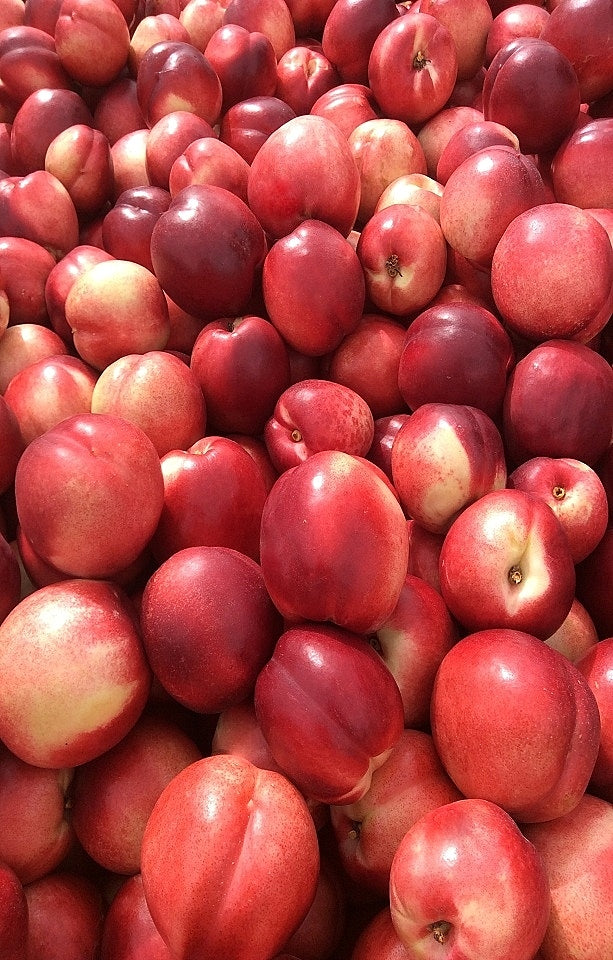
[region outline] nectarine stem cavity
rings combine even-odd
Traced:
[[[302,440],[302,436],[301,432],[297,429],[294,429],[291,433],[291,438],[293,442],[299,442]]]
[[[431,60],[425,57],[422,51],[418,51],[415,56],[413,60],[413,68],[417,70],[422,70]]]
[[[520,566],[514,565],[509,569],[508,575],[509,581],[513,584],[518,585],[523,581],[523,576]]]
[[[394,278],[398,276],[402,276],[401,272],[398,265],[399,263],[399,258],[397,254],[391,254],[387,259],[385,264],[386,270],[390,278]]]
[[[560,485],[555,485],[552,489],[552,495],[556,500],[560,500],[564,499],[566,491],[564,487]]]
[[[434,939],[441,944],[445,944],[452,926],[448,921],[441,920],[431,924],[431,928]]]

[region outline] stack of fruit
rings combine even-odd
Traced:
[[[0,959],[24,960],[611,960],[613,891],[613,18],[612,0],[130,0],[0,0]]]

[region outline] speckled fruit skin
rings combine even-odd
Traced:
[[[502,807],[519,822],[539,822],[564,815],[577,805],[588,785],[598,753],[601,727],[597,703],[584,677],[568,659],[535,637],[521,631],[494,629],[476,632],[461,639],[445,657],[436,676],[431,704],[431,729],[437,752],[448,774],[466,797],[482,797]]]
[[[230,755],[207,757],[188,766],[172,780],[158,799],[145,830],[142,849],[141,871],[147,904],[157,928],[177,960],[266,960],[278,953],[305,916],[315,896],[319,867],[319,851],[315,826],[303,797],[285,777],[273,771],[258,769],[245,759]]]

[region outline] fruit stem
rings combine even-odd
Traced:
[[[440,944],[444,944],[446,941],[452,926],[448,921],[440,920],[430,925],[434,939]]]

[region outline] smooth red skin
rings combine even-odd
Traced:
[[[148,49],[141,60],[136,78],[138,103],[150,128],[165,115],[178,109],[187,109],[214,126],[220,116],[222,104],[222,86],[219,78],[204,54],[187,42],[175,41],[160,41]]]
[[[258,31],[251,31],[237,24],[226,24],[214,32],[204,50],[204,55],[211,64],[220,80],[223,94],[223,98],[221,110],[222,114],[231,106],[242,101],[247,96],[275,96],[277,83],[277,60],[272,42],[266,35]]]
[[[520,822],[539,822],[561,816],[574,808],[585,791],[593,771],[600,743],[600,721],[597,703],[584,677],[570,661],[531,634],[501,628],[476,632],[461,639],[446,656],[437,674],[431,704],[431,727],[436,749],[449,776],[465,796],[484,798],[498,804]]]
[[[5,660],[3,672],[4,688],[22,684],[24,697],[18,701],[9,694],[1,706],[2,739],[11,751],[27,763],[49,768],[73,767],[99,756],[122,739],[140,716],[149,694],[151,675],[144,653],[133,608],[125,592],[111,582],[83,579],[73,579],[43,587],[26,596],[0,625]],[[72,715],[54,718],[55,727],[47,731],[43,741],[39,741],[33,723],[39,715],[59,701],[75,703],[76,721]],[[91,696],[98,696],[99,702],[96,719],[79,720],[79,710],[91,709]],[[32,655],[40,667],[28,680],[24,663]],[[104,685],[116,694],[106,703],[99,698]],[[57,610],[63,608],[63,619],[58,621]],[[44,674],[49,682],[40,681]]]
[[[0,867],[0,940],[2,944],[4,960],[20,960],[25,955],[28,921],[28,907],[23,885],[13,870],[7,865],[1,862]]]
[[[218,756],[200,760],[179,774],[163,792],[147,824],[142,851],[142,877],[146,899],[154,921],[175,956],[187,958],[199,954],[214,960],[225,960],[229,956],[242,960],[266,960],[277,953],[304,917],[315,896],[319,867],[319,851],[315,826],[303,797],[281,774],[259,769],[238,757]],[[219,892],[213,899],[209,894],[212,888]]]
[[[168,190],[170,173],[173,163],[193,141],[206,137],[217,137],[215,130],[207,121],[188,111],[178,110],[163,116],[151,129],[147,138],[146,151],[146,161],[149,180],[152,185]]]
[[[72,332],[66,320],[65,313],[65,301],[71,286],[76,279],[91,266],[102,261],[111,259],[111,255],[101,248],[88,244],[78,244],[59,261],[55,263],[46,280],[44,291],[45,303],[50,323],[55,333],[69,343],[72,338]]]
[[[336,3],[326,19],[322,34],[322,48],[325,55],[335,67],[343,83],[358,83],[366,85],[368,81],[368,62],[374,42],[384,27],[399,16],[399,12],[395,4],[389,0],[376,0],[372,2],[365,0],[342,0]]]
[[[471,106],[459,105],[455,106],[444,107],[436,113],[420,127],[417,135],[426,157],[428,175],[435,180],[439,158],[444,148],[453,135],[467,123],[482,122],[484,118],[481,110]]]
[[[194,741],[171,719],[144,714],[117,745],[102,755],[77,768],[71,787],[71,823],[79,842],[90,857],[108,871],[118,874],[133,875],[140,870],[141,844],[147,820],[160,794],[172,778],[191,763],[201,759],[202,753]]]
[[[439,570],[440,564],[440,554],[444,540],[444,535],[432,533],[426,530],[416,521],[408,518],[407,524],[409,539],[409,557],[408,574],[416,576],[423,580],[441,594],[440,574]]]
[[[167,303],[164,292],[155,275],[144,266],[131,260],[114,258],[94,265],[80,275],[70,287],[65,303],[66,320],[72,330],[74,347],[84,361],[101,371],[118,359],[129,354],[161,350],[165,349],[170,333],[170,324]]]
[[[138,21],[131,32],[131,39],[128,57],[128,70],[132,76],[137,77],[141,62],[144,56],[151,47],[160,42],[172,42],[191,43],[190,34],[187,28],[179,19],[179,14],[170,14],[160,9],[159,4],[154,8],[151,4],[140,7],[143,15]]]
[[[403,203],[421,207],[440,224],[440,205],[443,189],[442,184],[422,174],[406,174],[396,178],[383,190],[375,206],[375,213],[396,203]]]
[[[613,597],[610,587],[613,568],[613,526],[609,525],[603,537],[597,546],[592,552],[577,568],[577,596],[587,609],[597,629],[600,639],[606,638],[613,635]]]
[[[21,574],[17,557],[5,537],[0,532],[0,624],[18,603],[21,598]]]
[[[410,11],[427,13],[433,16],[448,29],[452,36],[457,50],[458,68],[457,81],[471,80],[483,64],[488,33],[492,23],[493,16],[488,0],[471,0],[470,4],[461,0],[419,0],[416,4],[411,6]]]
[[[2,828],[2,838],[0,842],[0,860],[15,872],[22,883],[27,884],[45,875],[56,868],[65,857],[74,840],[74,832],[66,815],[66,801],[73,775],[72,769],[46,769],[34,766],[18,758],[3,744],[0,748],[0,824]]]
[[[24,18],[23,22],[46,32],[53,38],[53,35],[58,14],[63,0],[29,0],[27,7],[23,14]]]
[[[28,24],[23,24],[3,29],[0,44],[0,78],[7,94],[17,111],[20,104],[32,93],[42,88],[55,89],[69,89],[72,85],[69,77],[62,65],[55,48],[53,37],[41,30]]]
[[[291,13],[285,2],[280,0],[231,0],[225,7],[222,24],[238,24],[250,31],[260,32],[268,36],[273,45],[277,61],[282,57],[285,52],[295,44],[296,35]]]
[[[207,424],[206,405],[198,382],[186,363],[173,354],[163,351],[151,351],[144,354],[127,355],[114,362],[101,373],[94,388],[90,404],[92,413],[102,413],[122,417],[140,427],[153,443],[160,458],[174,449],[186,449],[204,436]]]
[[[501,411],[509,376],[515,362],[515,351],[510,337],[496,316],[490,311],[474,302],[457,300],[429,307],[414,319],[407,330],[398,368],[398,386],[404,401],[410,409],[415,410],[427,402],[463,404],[479,408],[491,418],[497,420]]]
[[[320,220],[336,228],[346,238],[354,227],[359,206],[360,194],[360,178],[347,138],[332,121],[324,117],[308,114],[288,121],[269,135],[252,161],[248,184],[249,205],[267,233],[275,239],[287,236],[305,220]],[[301,170],[301,177],[296,177],[296,168]]]
[[[404,410],[405,404],[398,387],[398,371],[407,329],[399,322],[382,314],[367,313],[363,315],[355,329],[346,335],[326,361],[326,374],[331,380],[354,390],[367,402],[375,419],[392,416]]]
[[[592,793],[613,804],[613,671],[612,667],[613,653],[613,637],[608,637],[593,645],[577,662],[577,667],[588,683],[597,702],[601,721],[601,734],[599,751],[588,789]]]
[[[334,66],[321,50],[311,48],[305,45],[296,45],[288,50],[279,61],[276,66],[277,77],[275,95],[288,103],[296,115],[308,114],[316,101],[326,92],[340,83],[340,78]]]
[[[37,360],[68,353],[68,348],[65,341],[56,333],[48,328],[37,323],[23,323],[7,327],[0,339],[0,394],[5,391],[11,379],[21,370]],[[14,465],[10,460],[12,470]]]
[[[518,151],[519,147],[517,138],[513,132],[506,127],[493,121],[484,120],[480,122],[469,123],[462,127],[451,137],[444,148],[438,161],[436,178],[438,182],[444,185],[452,173],[461,162],[478,151],[493,146],[510,146]]]
[[[69,193],[79,217],[83,220],[91,219],[102,210],[111,197],[114,183],[110,143],[103,133],[85,124],[74,124],[58,134],[50,143],[44,158],[44,168],[62,182]]]
[[[11,122],[5,121],[0,123],[0,168],[6,175],[15,175],[17,171],[13,162],[11,146]],[[21,3],[21,0],[16,1]]]
[[[566,533],[574,562],[579,563],[595,548],[605,532],[608,524],[608,502],[606,492],[596,472],[582,462],[567,458],[536,457],[524,462],[511,473],[508,479],[508,486],[523,490],[544,500],[556,514]]]
[[[585,607],[575,598],[568,615],[560,628],[545,640],[547,645],[557,650],[575,664],[598,642],[599,638],[594,623]]]
[[[361,932],[356,942],[350,960],[410,960],[410,956],[397,934],[392,921],[389,906],[384,906],[368,923]]]
[[[18,421],[3,395],[0,393],[0,494],[6,493],[13,484],[17,465],[24,448],[24,443],[21,434]]]
[[[125,134],[112,144],[111,150],[114,178],[113,200],[115,199],[125,190],[149,184],[146,161],[146,148],[149,131],[148,127],[144,127]]]
[[[179,357],[188,363],[190,354],[198,335],[203,327],[203,322],[198,318],[178,306],[169,296],[165,294],[168,306],[170,326],[170,335],[165,348],[165,352],[176,352]]]
[[[305,957],[322,958],[334,956],[334,951],[339,947],[344,930],[347,898],[342,875],[330,858],[322,858],[315,897],[309,910],[298,928],[284,945],[289,957]]]
[[[25,889],[29,918],[28,923],[27,954],[28,960],[81,960],[85,957],[96,955],[100,945],[104,912],[104,905],[101,892],[93,881],[81,874],[64,872],[58,870],[28,885]]]
[[[42,169],[23,176],[0,179],[0,228],[4,236],[23,237],[44,246],[58,261],[78,244],[79,228],[77,213],[70,195],[62,183],[50,173]]]
[[[523,153],[547,153],[556,149],[571,130],[577,119],[582,101],[579,82],[571,63],[557,48],[544,39],[545,29],[538,38],[528,37],[512,40],[498,51],[488,67],[483,86],[483,111],[485,119],[499,122],[511,129],[518,137]]]
[[[246,98],[232,106],[222,114],[219,132],[220,139],[231,147],[250,164],[261,146],[270,134],[296,115],[289,105],[276,96],[257,96]]]
[[[610,953],[613,946],[610,929],[600,924],[599,919],[607,909],[613,877],[609,852],[613,834],[613,815],[611,804],[587,793],[573,811],[548,823],[526,825],[522,830],[544,860],[551,891],[552,907],[549,924],[540,952],[541,960],[553,960],[574,954],[587,960],[595,960]],[[585,861],[590,863],[589,872],[584,869]]]
[[[444,657],[459,638],[458,629],[438,591],[430,584],[418,576],[408,573],[396,607],[392,615],[374,635],[374,643],[397,682],[403,701],[405,727],[415,729],[428,729],[431,697],[436,673]]]
[[[200,50],[204,50],[211,36],[222,24],[226,4],[221,0],[190,0],[182,5],[182,9],[179,14],[179,20],[187,29],[191,43]]]
[[[509,378],[503,408],[503,434],[511,462],[517,465],[534,456],[569,457],[593,465],[607,450],[611,439],[613,399],[613,372],[605,359],[587,346],[576,342],[554,339],[533,347],[516,365]]]
[[[360,634],[376,630],[391,614],[397,602],[406,574],[408,558],[408,535],[401,507],[388,486],[368,463],[335,450],[314,454],[303,463],[281,475],[268,495],[261,521],[261,563],[265,581],[274,603],[287,620],[328,620]]]
[[[473,153],[457,166],[445,184],[440,204],[440,223],[447,242],[461,255],[481,266],[489,268],[498,244],[506,228],[522,213],[547,202],[548,198],[545,185],[533,158],[519,152],[511,145],[495,145]]]
[[[353,881],[383,897],[388,896],[391,864],[397,849],[406,832],[428,811],[443,804],[459,800],[462,796],[447,775],[435,750],[432,738],[428,733],[405,727],[385,762],[374,772],[369,790],[360,800],[352,804],[332,807],[330,813],[342,866]]]
[[[391,454],[392,480],[406,514],[416,520],[431,533],[444,534],[466,507],[492,491],[505,487],[507,473],[503,443],[499,430],[487,414],[475,407],[457,404],[429,403],[418,407],[396,435]]]
[[[150,249],[152,232],[161,215],[167,211],[171,202],[171,196],[168,190],[161,187],[148,185],[123,191],[116,199],[111,209],[105,213],[102,223],[102,238],[105,251],[113,257],[138,263],[153,273],[153,267]]]
[[[223,710],[219,715],[215,728],[211,746],[211,753],[237,755],[249,761],[258,767],[284,773],[274,758],[257,719],[252,696]]]
[[[408,951],[419,950],[426,956],[434,956],[441,951],[433,936],[432,925],[443,919],[453,925],[444,951],[451,959],[473,954],[498,960],[531,960],[545,935],[550,909],[550,894],[545,866],[533,846],[527,841],[514,821],[495,804],[483,799],[462,799],[430,810],[409,830],[399,845],[391,868],[390,885],[390,909],[393,923]],[[501,904],[501,909],[491,913],[476,909],[485,887],[488,899]],[[450,849],[455,852],[450,864]]]
[[[368,83],[384,115],[404,121],[412,126],[422,124],[444,107],[452,92],[457,78],[458,68],[457,50],[451,32],[431,14],[418,12],[409,16],[400,16],[381,30],[373,44],[368,63]],[[418,53],[427,61],[421,66],[412,66]],[[395,83],[389,84],[390,74],[395,76]]]
[[[13,160],[19,174],[23,175],[45,168],[45,155],[50,144],[59,133],[76,124],[93,126],[93,117],[83,98],[73,90],[43,88],[29,95],[19,108],[11,125],[11,144]]]
[[[506,488],[487,493],[462,511],[447,532],[439,557],[439,571],[442,595],[452,614],[466,630],[480,630],[498,627],[529,632],[544,640],[560,627],[570,610],[575,590],[575,568],[564,530],[547,504],[521,491]],[[523,578],[517,586],[509,579],[509,570],[518,565]]]
[[[169,189],[172,196],[176,196],[183,188],[196,184],[209,184],[224,188],[235,194],[244,202],[247,203],[247,185],[250,167],[246,160],[233,148],[219,139],[212,137],[206,137],[197,140],[188,145],[183,153],[174,162],[169,173]]]
[[[559,9],[560,3],[551,11],[551,15],[541,34],[541,38],[551,43],[569,59],[579,79],[582,101],[588,103],[605,95],[611,91],[613,84],[613,54],[609,40],[613,23],[613,12],[606,0],[590,0],[586,3],[579,0],[573,0]]]
[[[422,148],[415,134],[403,121],[380,117],[360,123],[349,135],[348,140],[357,166],[360,173],[361,187],[361,196],[357,222],[358,226],[363,225],[370,219],[384,190],[399,176],[410,174],[426,174],[426,159]]]
[[[195,184],[181,190],[173,199],[167,212],[160,217],[152,233],[151,254],[155,273],[167,295],[186,311],[207,321],[240,314],[248,306],[255,282],[266,254],[266,239],[262,228],[253,213],[240,198],[220,186]]]
[[[374,422],[371,410],[365,400],[352,389],[334,381],[311,379],[292,384],[280,395],[271,418],[266,423],[263,436],[272,462],[279,473],[298,465],[314,453],[324,450],[341,450],[349,454],[364,457],[369,451],[374,435]]]
[[[269,492],[279,475],[273,465],[262,437],[248,434],[228,433],[227,437],[239,443],[252,457],[256,463],[260,471],[267,492]]]
[[[421,207],[404,204],[395,204],[375,212],[360,233],[356,249],[365,276],[367,296],[377,309],[404,318],[423,309],[439,290],[445,278],[447,258],[447,244],[438,222]],[[389,258],[398,258],[391,261],[392,266],[388,267]]]
[[[127,64],[130,45],[130,36],[127,23],[119,7],[110,0],[65,0],[60,9],[54,32],[55,45],[60,61],[73,80],[82,85],[98,87],[104,87],[118,77]],[[99,55],[104,49],[104,56]]]
[[[293,229],[290,233],[273,244],[265,258],[262,273],[262,292],[267,313],[274,326],[287,344],[294,349],[309,356],[323,356],[336,348],[348,334],[356,328],[364,310],[365,298],[365,280],[358,256],[352,245],[338,229],[321,220],[308,218]],[[320,294],[332,261],[334,265],[335,286],[324,299]],[[295,310],[297,301],[301,304],[300,311]]]
[[[557,201],[576,205],[582,208],[608,208],[613,206],[613,190],[607,173],[613,161],[613,117],[603,117],[590,121],[572,132],[560,146],[554,155],[551,164],[552,187]]]
[[[613,521],[613,443],[608,446],[603,455],[598,461],[595,468],[605,488],[609,505],[609,519]]]
[[[107,909],[104,920],[100,950],[100,960],[173,960],[173,956],[154,924],[146,902],[141,875],[138,873],[124,880]]]
[[[529,2],[515,3],[496,14],[488,31],[484,59],[485,67],[489,66],[494,57],[500,49],[513,40],[528,37],[539,38],[550,15],[550,10],[543,6]]]
[[[164,502],[159,522],[150,546],[158,562],[162,562],[178,551],[191,546],[220,546],[237,550],[257,561],[259,557],[259,543],[260,523],[267,492],[258,464],[238,443],[222,436],[208,435],[185,451],[172,451],[161,460],[164,479]]]
[[[98,373],[77,357],[60,355],[53,358],[36,361],[17,373],[7,386],[4,396],[18,420],[23,440],[26,445],[68,417],[79,414],[90,413],[92,396]]]
[[[34,587],[39,587],[71,579],[71,575],[63,572],[42,559],[25,537],[19,524],[15,533],[15,540],[17,547],[20,561],[29,580]],[[142,583],[142,578],[150,569],[152,560],[149,552],[146,548],[131,564],[109,577],[111,581],[130,592]]]
[[[260,568],[254,560],[232,549],[212,546],[190,548],[175,553],[153,573],[146,585],[142,600],[141,623],[145,648],[154,673],[171,696],[187,707],[199,713],[217,713],[242,701],[252,693],[258,673],[271,654],[282,627],[282,621],[267,593]],[[177,657],[186,665],[179,675],[176,669]]]
[[[149,541],[159,520],[164,500],[164,484],[158,455],[152,442],[141,429],[121,418],[103,414],[86,414],[70,417],[31,442],[22,455],[16,471],[15,490],[18,514],[24,535],[43,559],[63,572],[79,577],[108,577],[120,571],[136,560]]]
[[[271,658],[259,674],[255,685],[254,702],[257,719],[275,760],[306,796],[324,803],[343,804],[357,802],[368,790],[373,772],[383,761],[400,736],[403,726],[403,713],[399,690],[389,670],[365,639],[349,631],[318,622],[288,628],[278,639]]]
[[[333,122],[347,137],[361,123],[377,118],[381,115],[370,88],[363,84],[353,83],[341,83],[319,96],[311,108],[310,114],[321,116]]]
[[[391,452],[395,436],[411,414],[401,413],[376,418],[374,424],[374,435],[370,450],[368,451],[367,458],[382,470],[391,482]]]
[[[273,325],[262,317],[249,315],[240,317],[211,321],[199,333],[191,352],[190,366],[205,399],[209,432],[224,434],[241,433],[256,436],[261,435],[279,397],[288,386],[290,381],[289,358],[285,343]]]
[[[146,127],[145,120],[137,98],[136,80],[128,76],[121,76],[101,91],[94,108],[93,114],[95,126],[107,137],[111,146],[124,135]]]
[[[8,301],[8,324],[12,325],[26,323],[47,325],[48,318],[45,297],[45,286],[49,275],[56,263],[51,253],[40,244],[32,240],[14,236],[5,236],[0,239],[0,289]],[[0,327],[3,333],[7,324],[0,321]]]

